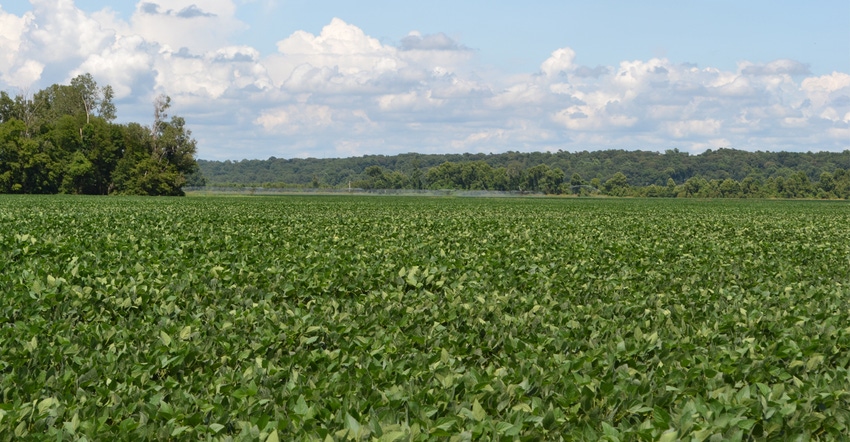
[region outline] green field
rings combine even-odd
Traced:
[[[644,200],[636,199],[483,199],[407,197],[195,197],[172,199],[1,196],[0,205],[0,439],[101,440],[179,439],[290,440],[629,440],[842,440],[850,435],[850,205],[840,202]]]

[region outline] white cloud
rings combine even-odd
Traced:
[[[722,126],[722,122],[715,119],[706,119],[704,120],[695,120],[669,121],[664,124],[666,130],[673,138],[689,138],[694,136],[705,137],[715,136],[720,130]]]
[[[174,98],[173,113],[185,116],[200,143],[200,156],[207,158],[326,156],[373,153],[628,148],[661,149],[676,147],[694,151],[725,146],[746,149],[850,149],[850,72],[813,76],[804,62],[782,59],[766,63],[741,62],[734,71],[677,63],[665,58],[623,61],[611,66],[584,67],[572,47],[557,48],[541,61],[537,72],[508,76],[481,65],[474,50],[444,33],[422,34],[414,30],[394,44],[372,37],[355,25],[334,18],[317,35],[300,30],[277,42],[277,53],[264,54],[254,47],[234,44],[235,36],[247,26],[235,17],[240,2],[233,0],[141,0],[127,21],[108,9],[85,14],[70,0],[32,0],[32,10],[20,17],[0,10],[0,89],[44,87],[89,71],[100,84],[112,84],[119,100],[119,115],[149,115],[151,97],[165,92]]]
[[[845,73],[833,72],[832,74],[816,77],[811,77],[802,81],[802,88],[808,92],[824,92],[829,93],[844,89],[850,88],[850,74]]]
[[[20,55],[24,32],[33,18],[33,13],[28,13],[21,17],[5,12],[0,7],[0,50],[0,79],[6,83],[21,86],[27,86],[41,75],[42,64],[34,60],[20,60]]]
[[[267,130],[279,130],[284,133],[291,134],[306,130],[313,130],[325,128],[333,124],[332,110],[330,107],[321,105],[292,105],[284,107],[273,109],[263,112],[256,122],[261,125]]]
[[[300,30],[277,44],[279,54],[269,57],[266,62],[274,84],[292,89],[319,88],[323,83],[335,90],[360,89],[370,81],[383,74],[401,68],[395,48],[383,46],[377,39],[367,36],[362,30],[335,17],[330,24],[324,27],[318,36]]]
[[[570,48],[562,48],[554,51],[548,59],[541,64],[541,72],[548,76],[552,77],[564,74],[573,67],[573,61],[575,58],[575,52]]]
[[[540,103],[546,100],[548,96],[547,90],[531,80],[527,80],[511,85],[497,94],[496,94],[485,103],[493,109],[508,109]]]
[[[615,130],[632,127],[639,121],[639,117],[618,113],[610,113],[600,110],[583,109],[580,107],[572,107],[555,113],[552,117],[553,121],[562,125],[568,129],[576,131],[592,131]]]
[[[780,59],[761,65],[748,62],[739,63],[739,69],[741,73],[745,75],[762,76],[789,75],[810,75],[811,73],[808,66],[802,63],[792,60],[784,59]]]
[[[356,133],[363,132],[365,128],[374,126],[365,112],[357,110],[336,109],[330,106],[304,103],[296,103],[263,111],[254,123],[271,132],[289,135],[304,133],[312,133],[323,132],[337,123],[344,123]]]
[[[227,46],[230,39],[235,32],[246,29],[246,25],[235,18],[236,6],[231,0],[204,0],[199,7],[196,0],[143,0],[138,3],[136,11],[131,20],[132,29],[147,40],[164,46],[175,52],[184,47],[195,53],[203,53]]]
[[[97,53],[109,46],[114,37],[114,33],[109,30],[103,29],[95,19],[75,7],[73,0],[31,0],[34,18],[25,32],[28,45],[45,63],[58,62],[74,58],[82,58],[92,53]]]
[[[91,54],[71,73],[71,77],[85,73],[90,73],[103,83],[110,84],[114,89],[118,99],[129,96],[133,91],[133,87],[139,77],[149,73],[154,60],[154,55],[150,53],[147,43],[138,35],[121,36],[109,47],[100,52]]]
[[[717,78],[715,81],[708,83],[708,86],[714,88],[717,94],[721,96],[732,97],[746,97],[754,95],[756,93],[756,89],[751,85],[750,80],[746,77],[738,75],[733,75],[729,73],[718,73]]]
[[[454,149],[466,151],[476,151],[478,147],[483,146],[486,148],[496,145],[501,145],[507,137],[507,132],[503,129],[491,129],[477,132],[470,134],[463,140],[454,140],[451,144]]]
[[[404,93],[383,95],[377,99],[379,107],[382,111],[396,111],[439,107],[445,101],[432,98],[430,91],[423,93],[416,91],[412,91]]]
[[[102,28],[98,22],[75,7],[72,0],[31,0],[33,10],[20,17],[0,11],[0,72],[0,80],[13,87],[26,88],[39,81],[46,68],[57,67],[61,68],[89,54],[98,52],[109,45],[115,34]]]
[[[428,35],[423,35],[417,31],[413,31],[401,40],[400,49],[405,51],[414,50],[422,50],[426,51],[443,50],[454,51],[463,49],[463,46],[445,34],[441,33]]]
[[[0,76],[1,79],[11,85],[15,85],[20,88],[27,89],[39,78],[40,78],[45,66],[41,63],[35,60],[24,60],[14,66]]]
[[[286,91],[345,94],[351,93],[370,94],[405,93],[411,92],[408,88],[445,77],[451,77],[458,68],[471,59],[472,52],[443,34],[424,36],[414,33],[403,38],[401,48],[383,44],[378,40],[365,34],[361,29],[335,17],[318,35],[299,30],[277,43],[278,53],[262,59],[274,84]],[[454,83],[457,87],[454,92],[464,89],[471,91],[477,88],[472,80],[458,79]]]
[[[842,108],[846,110],[850,110],[850,74],[845,73],[833,72],[832,74],[815,77],[809,77],[802,81],[801,87],[813,107],[820,108],[833,105]],[[837,109],[828,108],[836,112]]]

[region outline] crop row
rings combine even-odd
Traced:
[[[785,202],[339,197],[286,197],[154,199],[9,196],[0,199],[0,382],[0,438],[43,436],[94,439],[426,440],[433,439],[696,440],[821,438],[838,439],[850,432],[850,211],[845,203]]]

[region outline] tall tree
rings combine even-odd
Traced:
[[[11,120],[12,118],[16,118],[15,109],[15,102],[13,98],[5,91],[0,91],[0,123],[2,123]]]
[[[154,100],[154,121],[152,126],[143,131],[138,124],[128,128],[128,137],[125,137],[125,154],[116,169],[115,191],[119,193],[150,195],[183,195],[182,187],[186,184],[186,176],[198,170],[194,156],[196,152],[196,142],[193,138],[182,117],[173,116],[170,121],[166,121],[167,113],[171,100],[169,96],[161,95]]]
[[[24,134],[27,138],[31,138],[37,134],[40,123],[44,119],[45,103],[38,94],[31,96],[26,90],[16,96],[13,109],[14,117],[24,122],[26,128]]]
[[[86,124],[90,123],[91,117],[95,114],[108,121],[115,119],[115,107],[112,101],[114,94],[111,86],[99,87],[91,74],[87,73],[78,76],[71,80],[70,87],[74,92],[82,106],[86,116]]]

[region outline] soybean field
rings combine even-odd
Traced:
[[[259,440],[263,441],[586,440],[628,441],[845,440],[850,436],[850,206],[846,202],[662,200],[637,199],[291,196],[152,198],[0,195],[0,440]]]

